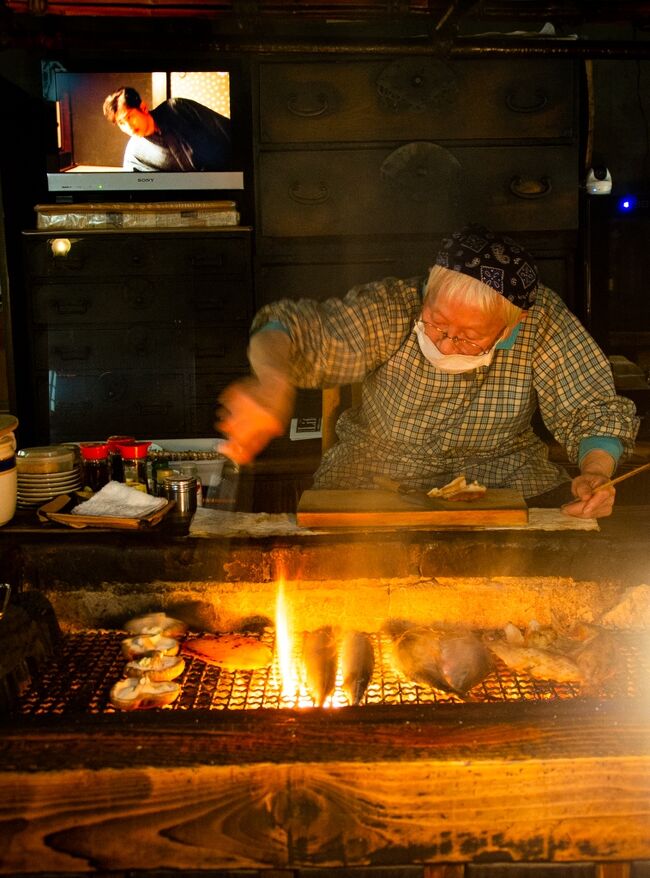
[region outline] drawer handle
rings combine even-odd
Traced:
[[[290,186],[288,192],[290,198],[294,201],[300,204],[311,205],[321,204],[325,202],[329,199],[329,191],[326,185],[321,182],[311,189],[303,188],[300,183],[295,183]]]
[[[54,347],[53,352],[56,357],[63,361],[86,360],[90,359],[91,348],[87,346],[76,348],[66,348]]]
[[[508,109],[516,113],[534,113],[542,111],[548,105],[548,96],[539,89],[535,91],[535,101],[531,103],[527,104],[518,103],[515,95],[511,93],[506,94],[505,102]]]
[[[515,176],[510,181],[509,188],[511,193],[516,197],[523,199],[532,200],[544,198],[550,194],[552,190],[552,185],[550,180],[546,175],[537,180]]]
[[[55,300],[52,301],[52,306],[60,315],[74,315],[85,314],[89,311],[90,301],[85,299],[78,302],[70,302]]]
[[[295,93],[291,94],[287,101],[287,108],[290,113],[301,118],[314,118],[328,114],[331,108],[327,95],[322,92],[318,92],[315,96],[318,103],[312,106],[300,105],[299,100],[299,95]]]

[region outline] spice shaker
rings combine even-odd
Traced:
[[[163,479],[162,486],[162,495],[169,500],[175,500],[176,504],[171,514],[181,517],[190,517],[196,512],[197,506],[196,478],[177,474],[172,476],[168,476]]]

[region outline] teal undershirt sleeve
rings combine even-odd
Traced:
[[[274,330],[281,331],[288,335],[290,335],[288,328],[282,323],[276,320],[272,320],[265,324],[263,326],[256,330],[254,334],[268,330]]]
[[[580,466],[587,453],[593,450],[601,450],[609,454],[614,460],[616,466],[623,452],[623,447],[622,443],[618,438],[606,436],[593,436],[581,440],[579,445],[578,462]]]

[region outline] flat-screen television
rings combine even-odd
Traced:
[[[203,192],[244,189],[244,173],[242,152],[238,145],[237,114],[233,114],[233,84],[231,71],[218,68],[198,71],[152,70],[135,72],[116,68],[114,72],[70,71],[58,62],[44,62],[43,67],[43,97],[53,105],[52,124],[56,126],[56,149],[52,138],[52,154],[48,156],[48,191],[53,194],[92,193],[175,193],[199,190]]]

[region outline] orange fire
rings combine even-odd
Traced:
[[[292,626],[286,606],[284,584],[284,579],[279,579],[276,600],[275,627],[275,643],[276,655],[281,683],[281,694],[283,700],[293,701],[298,687],[298,681],[293,658],[293,633]]]
[[[281,576],[278,581],[275,616],[275,662],[280,681],[280,698],[282,707],[305,708],[314,707],[314,702],[307,689],[303,678],[301,660],[302,634],[295,634],[292,616],[286,597],[284,580]],[[327,708],[344,706],[348,702],[341,688],[340,667],[337,671],[337,685],[334,693],[327,698],[323,706]]]

